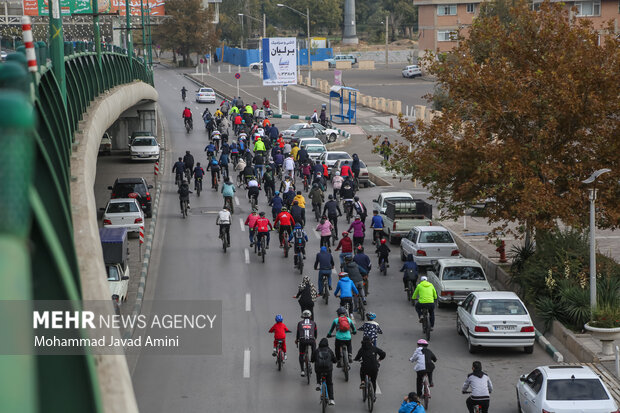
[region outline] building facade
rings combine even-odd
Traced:
[[[457,44],[455,36],[459,29],[465,34],[468,28],[479,11],[481,1],[464,3],[458,0],[414,0],[414,5],[418,7],[419,35],[418,45],[421,54],[427,49],[438,52],[450,51]],[[595,0],[592,1],[566,2],[566,7],[570,8],[574,6],[578,9],[577,16],[591,19],[596,27],[602,27],[608,20],[613,20],[616,33],[620,32],[620,0]],[[542,3],[539,1],[534,1],[534,5]]]

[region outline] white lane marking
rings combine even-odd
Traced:
[[[381,390],[379,386],[379,384],[377,381],[376,386],[376,394],[382,394]]]
[[[239,218],[240,227],[242,232],[244,232],[245,231],[245,227],[244,222],[242,218]]]
[[[239,206],[240,204],[239,200],[237,196],[234,197],[236,205]]]
[[[251,311],[251,295],[250,293],[246,293],[246,298],[245,307],[247,312]]]
[[[246,264],[250,264],[250,259],[249,252],[248,248],[245,248],[244,250],[245,258],[245,262]]]
[[[244,351],[244,361],[243,374],[244,378],[249,378],[250,376],[250,351],[247,347]]]

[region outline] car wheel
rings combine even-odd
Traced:
[[[331,142],[335,142],[337,138],[337,135],[334,133],[333,133],[329,136],[329,140],[330,144]]]
[[[390,233],[388,236],[388,241],[390,244],[394,244],[395,239]]]
[[[461,322],[459,317],[457,313],[456,320],[456,328],[458,335],[463,336],[464,334],[463,330],[462,329]]]
[[[472,345],[471,340],[471,338],[468,330],[467,343],[468,341],[468,349],[469,353],[473,354],[476,353],[477,349],[475,345]]]
[[[527,354],[532,354],[534,350],[534,346],[533,345],[531,346],[525,346],[524,348],[524,352]]]
[[[516,391],[517,397],[517,410],[519,413],[523,413],[523,410],[520,403],[519,393],[517,389]]]

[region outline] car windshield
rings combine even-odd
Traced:
[[[526,315],[527,313],[524,307],[519,300],[513,299],[481,299],[478,303],[476,311],[476,314],[483,315]]]
[[[364,162],[360,160],[359,162],[360,168],[365,168],[367,167],[365,163]]]
[[[448,231],[426,231],[421,233],[420,238],[420,243],[434,243],[438,244],[443,243],[454,243],[453,239]]]
[[[134,202],[116,202],[114,203],[110,203],[107,209],[107,213],[121,213],[138,212],[139,210],[137,206]]]
[[[325,147],[316,145],[318,146],[307,146],[306,148],[307,152],[312,153],[320,153],[325,152]]]
[[[108,276],[107,280],[110,281],[120,281],[120,275],[116,266],[108,266],[107,268]]]
[[[306,136],[312,137],[315,136],[315,132],[314,128],[301,128],[295,133],[295,137],[298,138]]]
[[[351,159],[349,155],[346,153],[333,153],[329,154],[329,159],[332,160],[339,160],[344,159],[349,160]]]
[[[144,183],[123,183],[115,185],[115,193],[117,198],[127,197],[131,193],[137,193],[141,196],[146,196],[146,189]]]
[[[301,144],[302,147],[306,147],[305,146],[314,144],[317,145],[323,145],[323,144],[320,139],[316,138],[312,138],[308,139],[305,139]]]
[[[200,92],[203,93],[213,93],[213,90],[211,89],[205,88],[200,89]]]
[[[151,138],[138,138],[133,140],[132,146],[156,146],[157,144],[155,139]]]
[[[609,398],[600,380],[596,379],[554,379],[547,381],[547,400],[563,400],[567,401],[590,400],[608,400]]]
[[[485,280],[484,274],[481,268],[477,267],[471,267],[458,266],[454,267],[445,267],[442,276],[442,280]]]
[[[321,131],[324,131],[325,129],[322,124],[317,123],[313,123],[312,126],[317,129]]]
[[[294,124],[287,128],[288,130],[293,131],[297,131],[305,126],[307,124],[298,123],[300,124]]]

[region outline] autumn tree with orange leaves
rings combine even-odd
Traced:
[[[390,164],[394,171],[421,181],[430,191],[447,217],[457,218],[470,206],[483,200],[494,199],[484,211],[485,217],[499,229],[510,223],[517,223],[521,231],[552,229],[559,222],[581,228],[587,223],[588,209],[587,187],[580,182],[599,168],[611,168],[612,172],[598,180],[597,218],[599,226],[613,228],[620,226],[620,42],[610,23],[603,32],[596,31],[589,20],[572,16],[562,4],[544,2],[536,12],[524,1],[511,8],[507,19],[489,15],[477,18],[469,29],[467,38],[460,36],[458,46],[445,56],[430,53],[421,61],[437,79],[439,85],[450,94],[442,114],[428,123],[407,124],[401,117],[400,132],[405,141],[395,148]]]

